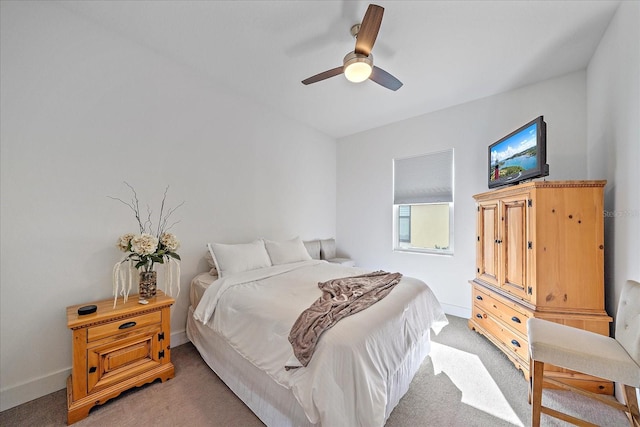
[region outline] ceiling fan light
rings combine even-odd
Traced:
[[[357,62],[351,64],[347,66],[344,72],[347,79],[352,82],[357,83],[361,82],[368,79],[371,74],[372,70],[371,66],[363,62]]]
[[[358,83],[367,80],[372,73],[373,63],[372,55],[367,56],[351,52],[345,56],[343,63],[344,63],[344,73],[346,78],[351,82]]]

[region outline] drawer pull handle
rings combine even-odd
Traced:
[[[136,324],[136,322],[132,321],[130,322],[126,322],[119,326],[119,329],[126,329],[132,327],[134,327]]]
[[[517,323],[521,323],[520,319],[518,317],[514,316],[510,319],[514,322]]]
[[[514,339],[512,340],[511,341],[511,342],[514,346],[519,347],[521,347],[518,341]]]
[[[483,297],[481,295],[477,295],[476,298],[478,300],[483,300]]]
[[[481,314],[476,314],[476,317],[480,319],[484,318],[483,317]]]

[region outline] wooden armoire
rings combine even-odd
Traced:
[[[498,189],[473,196],[477,203],[476,276],[472,281],[472,315],[468,327],[488,337],[529,379],[529,361],[526,322],[528,318],[535,317],[599,333],[608,336],[611,319],[604,309],[604,188],[607,181],[538,181]],[[545,372],[559,380],[588,390],[613,395],[613,383],[556,367],[545,367]]]

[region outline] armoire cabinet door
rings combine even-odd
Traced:
[[[504,199],[501,203],[501,230],[499,237],[499,251],[501,261],[499,265],[504,269],[499,277],[500,287],[504,290],[524,300],[530,300],[530,295],[528,291],[527,271],[528,265],[527,260],[528,240],[527,205],[528,195],[522,195],[514,198]]]
[[[476,259],[477,269],[477,278],[485,282],[499,287],[499,257],[498,250],[499,228],[499,210],[497,201],[490,201],[478,204],[477,228],[478,232],[477,241]]]

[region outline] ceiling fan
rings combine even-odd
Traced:
[[[403,84],[395,77],[381,68],[373,65],[373,56],[371,52],[377,36],[382,20],[384,8],[374,4],[370,4],[367,9],[361,24],[354,25],[351,29],[351,34],[356,38],[356,42],[354,51],[347,54],[343,60],[343,65],[317,74],[302,81],[303,84],[307,85],[318,82],[343,73],[348,80],[352,82],[357,83],[370,79],[384,87],[394,91],[398,90]]]

